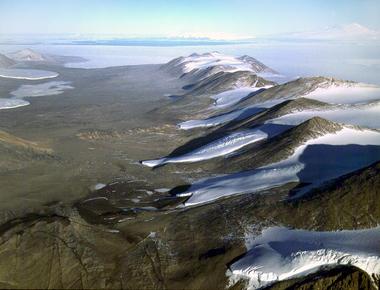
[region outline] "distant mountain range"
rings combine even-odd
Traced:
[[[6,54],[0,54],[0,68],[10,68],[18,63],[27,62],[38,63],[38,62],[50,64],[62,64],[66,62],[77,62],[86,61],[86,59],[80,57],[72,56],[63,56],[43,54],[32,49],[28,48],[14,52]]]
[[[235,37],[231,36],[227,38],[222,36],[218,37],[212,36],[209,37],[205,36],[199,37],[188,35],[184,35],[161,37],[140,37],[123,35],[103,34],[83,34],[37,35],[33,36],[27,35],[3,35],[0,39],[0,43],[25,44],[38,44],[36,43],[50,44],[96,45],[131,46],[192,46],[215,45],[238,44],[260,42],[268,40],[289,41],[354,41],[358,40],[367,41],[380,41],[380,31],[369,28],[361,24],[355,22],[346,24],[329,26],[307,31],[302,30],[283,33],[259,35],[251,37]]]

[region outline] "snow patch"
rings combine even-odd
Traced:
[[[280,227],[273,227],[264,230],[260,236],[253,238],[249,248],[247,254],[230,266],[231,275],[230,282],[233,283],[241,279],[245,279],[249,282],[248,289],[257,289],[266,286],[275,282],[306,275],[315,272],[325,266],[348,265],[356,266],[371,275],[380,273],[380,227],[371,229],[333,232],[317,232],[301,230],[292,230]]]
[[[95,190],[99,190],[107,186],[106,184],[102,183],[97,183],[94,187]]]

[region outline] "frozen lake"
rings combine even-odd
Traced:
[[[5,78],[17,79],[32,80],[40,80],[54,78],[58,76],[58,73],[49,71],[32,69],[28,69],[8,68],[10,69],[1,68],[0,71],[0,77]]]

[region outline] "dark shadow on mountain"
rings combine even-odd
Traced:
[[[269,123],[267,124],[256,126],[260,128],[260,130],[267,134],[268,134],[268,138],[271,138],[290,129],[294,127],[293,125],[274,124]]]
[[[372,145],[358,145],[354,144],[344,145],[335,145],[317,144],[315,145],[309,145],[301,155],[298,160],[303,163],[304,167],[297,175],[302,183],[315,183],[319,181],[325,182],[359,169],[368,166],[376,161],[380,160],[380,146]]]
[[[169,99],[173,101],[178,101],[184,98],[186,96],[182,95],[172,95],[168,96]]]
[[[252,107],[248,108],[241,110],[241,113],[231,121],[229,122],[235,121],[242,120],[246,118],[250,117],[259,113],[265,110],[265,108],[257,107]],[[231,111],[221,114],[214,115],[210,117],[205,119],[206,120],[210,120],[233,113],[240,110],[231,110]]]
[[[251,98],[260,93],[266,90],[265,88],[262,88],[258,90],[250,93],[245,97],[241,99],[236,103],[233,105],[236,105]]]

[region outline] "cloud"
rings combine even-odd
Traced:
[[[286,34],[279,36],[279,38],[292,39],[317,40],[380,40],[380,31],[373,30],[360,24],[356,23],[353,23],[345,25],[330,26],[323,29],[314,31],[296,32]]]

